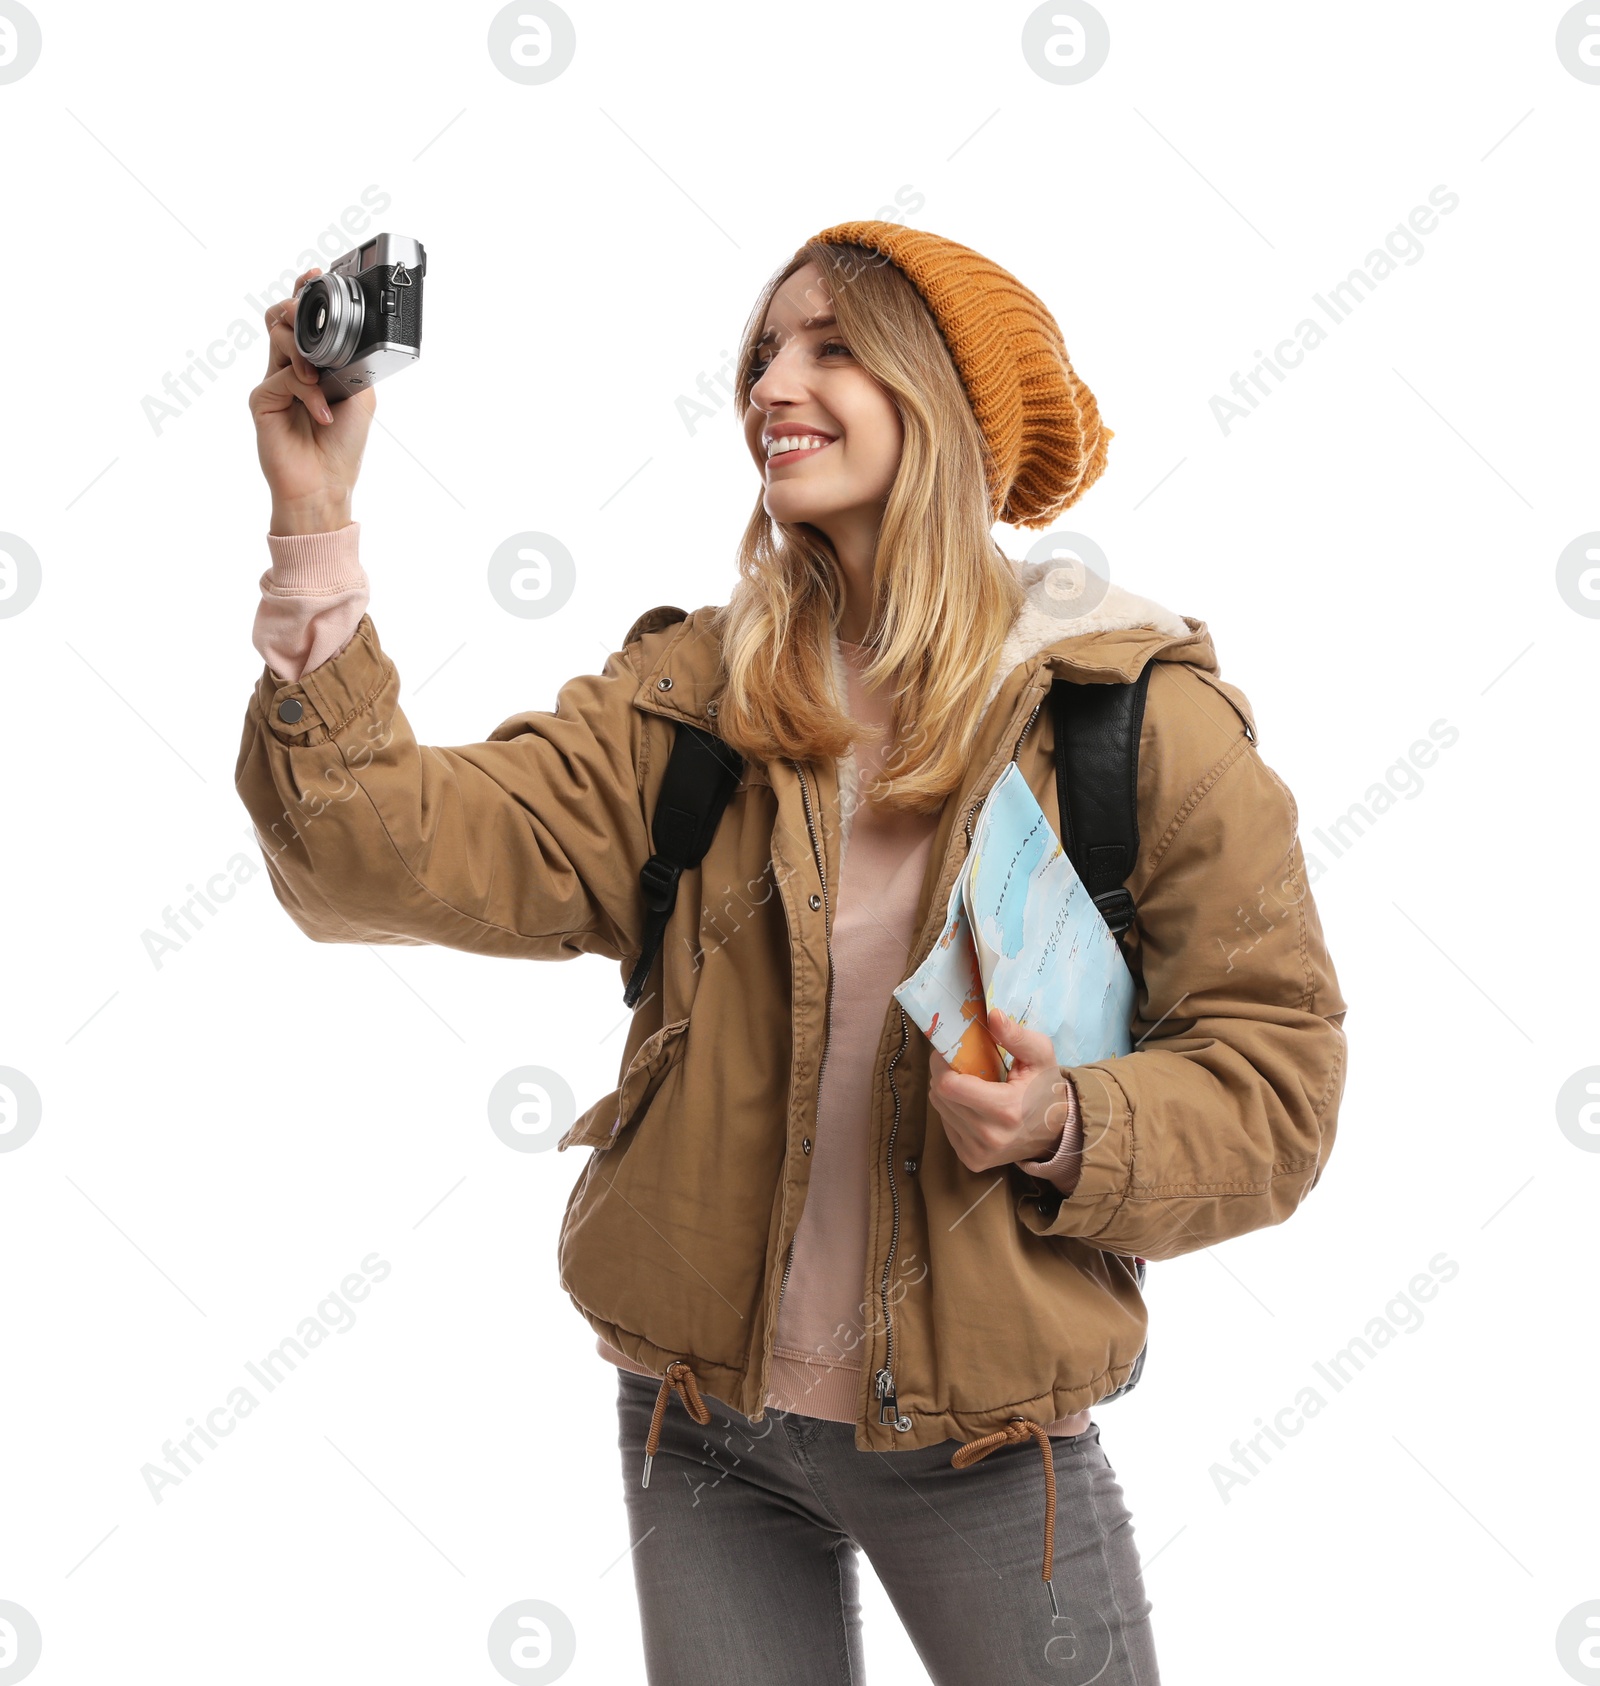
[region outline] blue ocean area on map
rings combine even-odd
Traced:
[[[1010,1067],[1012,1057],[995,1043],[987,1028],[987,1010],[995,1004],[1023,1025],[1045,1031],[1061,1064],[1082,1064],[1130,1052],[1135,984],[1122,953],[1015,761],[992,788],[975,824],[972,849],[950,892],[945,925],[924,963],[893,994],[952,1067],[999,1080]]]

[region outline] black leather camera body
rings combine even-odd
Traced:
[[[299,293],[294,326],[298,351],[320,372],[320,387],[331,405],[414,363],[420,352],[426,254],[420,242],[407,236],[383,232],[334,260],[325,273],[306,283]]]

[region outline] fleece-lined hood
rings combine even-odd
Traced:
[[[1048,661],[1054,672],[1090,679],[1129,681],[1152,659],[1179,659],[1212,676],[1219,668],[1207,626],[1085,569],[1083,587],[1069,595],[1062,588],[1068,573],[1058,560],[1013,564],[1025,594],[1004,641],[984,698],[985,715],[1001,691],[1026,683],[1028,674]],[[841,858],[857,805],[859,769],[857,752],[853,746],[836,760],[841,794]],[[836,698],[848,710],[847,669],[838,637],[830,632],[831,659]],[[1072,611],[1074,601],[1092,605],[1079,614]]]

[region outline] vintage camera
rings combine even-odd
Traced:
[[[420,353],[425,255],[421,242],[403,235],[383,233],[336,259],[323,274],[309,281],[299,292],[294,324],[296,345],[305,359],[320,371],[320,388],[331,405],[412,364]]]

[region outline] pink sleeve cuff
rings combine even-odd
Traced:
[[[1069,1194],[1076,1185],[1081,1171],[1082,1139],[1082,1126],[1075,1087],[1070,1076],[1066,1076],[1067,1096],[1067,1118],[1057,1150],[1048,1158],[1015,1161],[1022,1170],[1052,1184],[1064,1194]]]
[[[368,606],[371,586],[358,558],[359,523],[352,522],[336,532],[289,536],[267,535],[271,566],[260,578],[260,596],[251,641],[278,680],[295,680],[340,653],[352,638]]]

